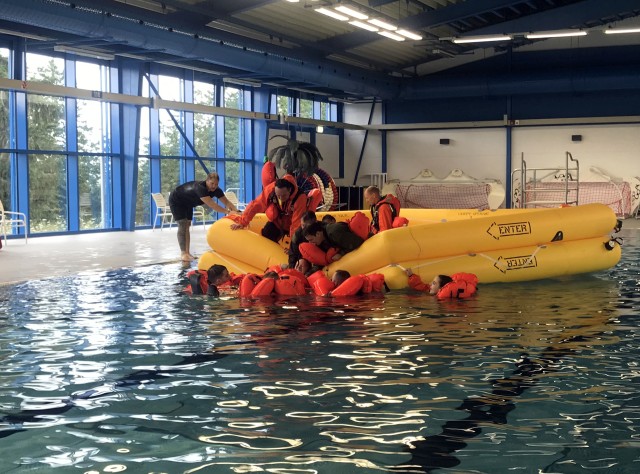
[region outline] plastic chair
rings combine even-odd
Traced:
[[[203,227],[206,227],[206,211],[204,207],[202,206],[198,206],[194,208],[193,212],[193,216],[196,220],[201,217]]]
[[[25,243],[29,242],[28,241],[28,236],[26,214],[19,212],[5,211],[1,199],[0,202],[0,228],[4,237],[5,246],[7,243],[7,227],[11,228],[15,227],[16,228],[24,227],[24,231]]]
[[[82,217],[92,217],[92,206],[90,193],[81,193],[79,197],[79,201],[80,215]]]
[[[160,216],[162,218],[161,225],[161,231],[166,221],[169,225],[170,228],[173,221],[173,216],[171,212],[170,208],[163,194],[159,193],[152,193],[152,197],[156,206],[156,213],[154,218],[153,223],[152,229],[155,230],[157,220]]]
[[[245,209],[246,205],[246,203],[242,202],[240,202],[236,193],[231,189],[238,189],[236,188],[230,188],[225,191],[225,195],[228,200],[240,211]]]

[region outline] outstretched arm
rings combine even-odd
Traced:
[[[229,214],[230,211],[226,208],[217,203],[210,196],[206,196],[201,198],[201,201],[206,205],[215,211],[218,212],[225,214]]]

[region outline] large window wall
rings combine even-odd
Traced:
[[[231,189],[245,202],[255,195],[263,154],[257,144],[266,141],[268,124],[243,117],[237,111],[258,111],[267,113],[282,107],[286,112],[310,118],[330,117],[330,104],[303,98],[298,95],[272,95],[268,92],[224,83],[220,78],[153,64],[140,69],[141,90],[124,93],[177,102],[176,108],[136,106],[134,115],[124,113],[128,103],[116,104],[86,98],[78,89],[91,91],[98,100],[103,92],[123,92],[109,89],[120,83],[116,75],[123,74],[118,61],[93,60],[71,55],[53,57],[24,52],[21,57],[0,45],[0,78],[25,79],[31,84],[44,84],[39,88],[23,90],[16,88],[0,89],[0,197],[6,209],[27,213],[30,234],[48,234],[151,226],[155,210],[150,194],[160,192],[167,196],[179,184],[195,179],[202,180],[210,170],[219,172],[222,189]],[[67,95],[51,95],[45,84],[66,87]],[[17,74],[10,61],[18,56],[25,72],[24,78]],[[138,133],[133,146],[123,138],[134,126]],[[126,209],[131,202],[136,212],[128,226]],[[182,105],[190,103],[211,107],[212,113]],[[221,107],[230,109],[230,114],[219,113]]]
[[[10,157],[9,153],[4,152],[0,152],[0,200],[9,211],[12,207],[11,202],[11,184]],[[10,134],[9,129],[9,92],[0,90],[0,150],[9,148],[10,144],[9,138]],[[8,67],[9,49],[0,47],[0,77],[4,78],[8,78]]]

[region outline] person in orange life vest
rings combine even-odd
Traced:
[[[384,279],[384,275],[380,274],[359,275],[351,276],[349,272],[345,270],[336,270],[331,280],[327,278],[323,271],[319,271],[308,278],[315,293],[320,296],[332,296],[336,297],[343,296],[349,296],[389,291]]]
[[[238,210],[228,199],[222,190],[218,187],[219,181],[219,176],[216,172],[212,172],[207,175],[206,181],[190,181],[176,187],[169,195],[169,206],[174,219],[178,225],[178,229],[177,236],[181,253],[181,261],[193,261],[194,257],[190,253],[190,231],[191,221],[193,217],[193,208],[200,205],[206,205],[215,211],[223,213],[227,215],[232,214],[237,214]],[[212,199],[216,198],[224,204],[224,208]]]
[[[415,290],[427,292],[432,295],[436,295],[439,299],[454,298],[467,298],[475,294],[477,288],[478,280],[477,276],[473,274],[460,272],[450,276],[441,274],[435,276],[430,284],[422,282],[419,275],[413,273],[410,268],[405,271],[409,277],[409,287]]]
[[[229,227],[233,230],[246,228],[257,213],[264,212],[269,220],[262,230],[262,235],[271,240],[277,242],[287,235],[292,236],[300,226],[301,218],[307,208],[307,195],[299,192],[295,177],[289,174],[266,186],[258,197],[249,203],[237,221]]]
[[[300,296],[306,294],[309,284],[305,276],[293,269],[277,269],[275,270],[266,272],[259,280],[252,280],[251,284],[245,285],[246,277],[241,284],[240,289],[240,297],[259,297],[275,295],[278,296]]]
[[[370,228],[370,234],[374,235],[380,232],[397,227],[401,227],[408,224],[408,219],[399,217],[400,211],[400,202],[396,197],[390,194],[381,197],[381,192],[379,188],[375,186],[369,186],[364,193],[365,202],[369,205],[372,218]]]
[[[301,243],[299,246],[303,258],[312,264],[324,266],[340,259],[343,255],[360,247],[364,240],[352,231],[347,223],[343,222],[338,222],[331,224],[324,224],[319,221],[308,226],[303,232],[308,243]]]
[[[289,248],[285,251],[288,255],[288,268],[295,268],[296,264],[302,257],[299,250],[299,244],[307,241],[306,240],[303,234],[303,230],[309,225],[317,221],[316,213],[312,211],[307,211],[301,216],[300,226],[293,235],[291,239]]]
[[[183,290],[189,294],[205,294],[211,296],[219,296],[218,286],[226,284],[230,286],[239,284],[244,275],[234,275],[229,273],[226,267],[222,265],[214,264],[207,271],[201,270],[192,270],[188,272],[186,276],[189,281],[189,285]]]

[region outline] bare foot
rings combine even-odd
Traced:
[[[194,256],[193,258],[189,253],[183,252],[181,255],[181,260],[184,262],[190,262],[194,260]]]

